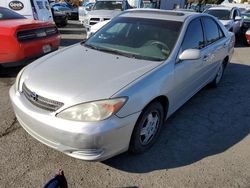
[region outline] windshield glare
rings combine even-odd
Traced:
[[[94,10],[122,10],[122,2],[120,1],[97,1],[94,6],[93,9]]]
[[[150,60],[157,61],[162,61],[168,58],[175,44],[182,26],[182,22],[161,20],[156,20],[140,18],[134,18],[118,17],[110,22],[101,29],[95,34],[86,41],[85,46],[95,48],[95,49],[108,52],[135,58],[140,59]]]
[[[230,20],[230,11],[226,10],[208,10],[204,12],[211,15],[212,15],[216,17],[220,20]]]

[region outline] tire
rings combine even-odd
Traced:
[[[219,68],[213,81],[209,84],[211,86],[209,87],[216,88],[217,88],[223,76],[226,65],[225,61],[222,63],[221,63]]]
[[[67,26],[68,22],[67,17],[61,24],[62,28],[63,27]]]
[[[142,112],[140,116],[137,121],[132,134],[130,142],[129,151],[132,153],[141,153],[145,151],[151,147],[155,142],[159,136],[160,131],[162,127],[162,125],[164,121],[164,110],[162,106],[159,102],[153,102],[147,106]]]

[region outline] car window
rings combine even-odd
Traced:
[[[6,8],[1,8],[0,6],[0,20],[15,19],[25,19],[25,17],[13,11]]]
[[[85,46],[91,48],[109,53],[113,53],[134,58],[155,61],[162,61],[168,58],[178,38],[180,30],[181,30],[182,22],[156,19],[136,18],[122,17],[114,19],[103,27],[92,36],[86,41]]]
[[[206,17],[204,19],[203,17],[204,28],[205,26],[206,41],[208,45],[220,39],[221,38],[220,35],[218,25],[213,19]]]
[[[186,50],[187,49],[199,49],[203,48],[205,44],[204,40],[204,36],[202,27],[200,19],[196,19],[192,21],[191,21],[186,31],[186,32],[182,45],[182,51]]]
[[[45,8],[42,1],[36,1],[37,5],[39,8],[40,9],[44,9]]]
[[[218,26],[219,32],[219,38],[221,38],[225,37],[225,35],[221,28],[219,27],[221,26]]]
[[[229,20],[230,18],[230,12],[229,10],[215,9],[217,10],[213,9],[209,9],[204,12],[205,13],[212,15],[216,17],[220,20]]]
[[[122,10],[122,2],[120,1],[97,1],[94,6],[93,9],[94,10]]]

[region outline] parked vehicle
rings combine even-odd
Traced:
[[[123,0],[97,0],[92,9],[84,18],[85,19],[83,23],[83,24],[88,32],[90,29],[90,27],[97,23],[102,21],[109,20],[120,13],[123,9]]]
[[[228,7],[236,7],[240,9],[245,9],[249,10],[250,8],[250,4],[240,3],[230,3],[226,1],[222,2],[221,5]]]
[[[78,20],[78,9],[77,7],[73,7],[71,4],[64,2],[62,3],[57,3],[51,4],[51,6],[54,10],[63,11],[64,11],[64,13],[68,14],[68,18],[71,19]]]
[[[243,21],[243,30],[248,30],[246,29],[250,28],[250,12],[248,13],[242,13]]]
[[[20,0],[22,1],[16,0],[0,0],[0,6],[8,8],[17,13],[26,17],[26,18],[44,21],[53,21],[53,19],[48,0]]]
[[[57,29],[55,25],[51,22],[44,22],[36,20],[27,19],[23,16],[9,9],[0,6],[0,64],[6,66],[21,65],[28,62],[33,59],[58,49],[59,47],[60,37]]]
[[[236,34],[240,34],[242,25],[243,25],[243,19],[242,19],[240,10],[236,7],[229,7],[220,6],[216,7],[212,7],[208,9],[205,11],[203,12],[212,15],[218,18],[227,29],[232,32]]]
[[[90,28],[87,32],[87,38],[86,36],[87,39],[95,33],[110,21],[111,20],[104,20],[106,21],[99,22],[91,27]]]
[[[140,153],[150,148],[159,136],[160,131],[166,119],[203,87],[209,84],[215,87],[219,84],[227,64],[232,57],[235,38],[233,33],[227,31],[219,21],[210,15],[148,9],[135,9],[129,11],[125,11],[114,18],[86,41],[40,59],[26,67],[18,74],[15,85],[10,88],[10,96],[17,119],[26,131],[39,141],[72,157],[87,160],[103,160],[128,150],[135,153]]]
[[[250,45],[250,27],[246,32],[245,34],[247,43]]]
[[[59,13],[64,14],[68,17],[66,18],[71,18],[71,13],[72,13],[71,9],[65,6],[61,6],[60,4],[55,4],[51,6],[51,9],[55,12]]]
[[[87,15],[90,10],[91,12],[92,7],[94,6],[94,2],[86,2],[82,4],[82,5],[78,7],[79,16],[79,20],[83,25],[86,15]]]
[[[68,23],[68,15],[60,11],[56,11],[58,10],[52,8],[52,12],[54,21],[57,26],[60,27],[65,27]]]

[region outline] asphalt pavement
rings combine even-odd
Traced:
[[[8,94],[9,88],[14,83],[16,75],[20,68],[0,69],[0,188],[20,187],[31,188],[42,187],[55,173],[56,169],[62,167],[70,187],[128,187],[132,188],[141,187],[225,187],[250,187],[250,71],[250,48],[238,43],[233,58],[226,70],[222,81],[217,89],[204,88],[168,119],[158,141],[148,152],[138,155],[133,155],[125,153],[103,162],[87,162],[69,157],[42,144],[27,134],[17,121],[13,112]],[[61,48],[78,42],[85,38],[84,28],[77,21],[71,22],[67,27],[59,29],[62,35]]]

